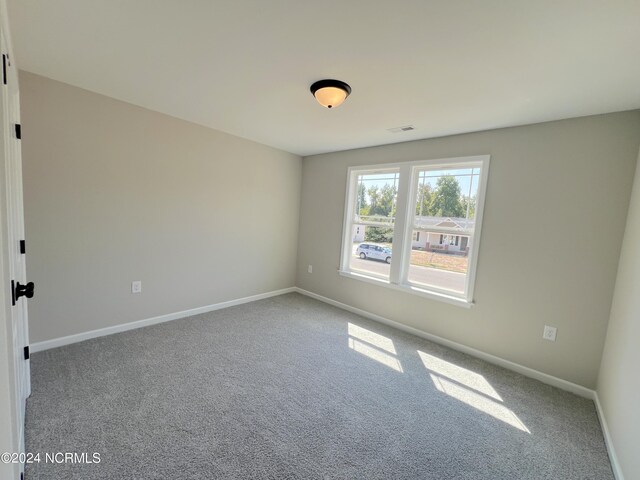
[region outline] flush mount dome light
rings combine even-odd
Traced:
[[[351,87],[346,83],[338,80],[328,79],[315,82],[311,85],[310,90],[318,102],[323,106],[327,108],[331,108],[336,107],[343,103],[344,101],[351,92]]]

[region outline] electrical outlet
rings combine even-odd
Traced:
[[[313,269],[312,265],[308,265],[308,273],[311,273],[309,274],[313,273]]]
[[[142,282],[140,281],[133,281],[131,285],[131,292],[135,294],[143,292],[142,291]]]
[[[556,341],[557,329],[556,327],[549,326],[545,325],[543,332],[543,339],[555,342]]]

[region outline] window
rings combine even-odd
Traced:
[[[389,279],[392,247],[399,175],[401,171],[397,168],[370,171],[362,170],[354,174],[354,193],[350,207],[353,222],[351,229],[355,228],[358,233],[349,245],[352,252],[348,257],[347,270],[382,279]]]
[[[486,184],[488,176],[489,155],[459,158],[364,167],[353,167],[349,169],[342,254],[340,271],[343,275],[457,303],[471,304]]]

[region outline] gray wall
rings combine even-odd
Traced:
[[[36,296],[29,302],[31,340],[35,342],[294,286],[302,160],[298,156],[137,107],[22,71],[21,75],[25,209],[28,279],[36,283]],[[143,293],[131,295],[131,280],[143,281]]]
[[[639,154],[635,178],[616,282],[608,330],[598,382],[598,394],[620,465],[626,479],[640,479],[640,458],[638,451],[640,432],[640,296],[640,159]]]
[[[640,136],[640,112],[634,111],[347,151],[304,158],[297,275],[298,287],[590,388],[595,387],[602,352]],[[467,309],[338,276],[347,166],[460,156],[490,154],[491,160],[473,309]],[[559,327],[555,344],[541,339],[544,324]],[[313,264],[313,274],[306,273],[308,264]]]
[[[21,81],[28,278],[37,283],[37,294],[30,302],[31,339],[35,342],[293,286],[294,285],[593,389],[596,383],[640,137],[640,112],[627,112],[306,157],[302,163],[302,198],[300,194],[301,161],[297,156],[153,112],[22,71]],[[492,154],[474,306],[469,310],[338,276],[347,166],[480,154]],[[557,343],[541,340],[543,324],[558,326]],[[143,280],[143,294],[130,294],[131,280]],[[307,264],[314,265],[313,274],[307,274]],[[602,386],[612,374],[603,374]]]

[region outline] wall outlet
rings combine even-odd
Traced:
[[[556,341],[557,329],[556,327],[549,326],[545,325],[543,332],[543,339],[555,342]]]
[[[311,273],[309,274],[313,273],[313,269],[312,265],[308,265],[308,273]]]
[[[131,292],[135,294],[143,292],[142,291],[142,282],[140,281],[133,281],[131,285]]]

